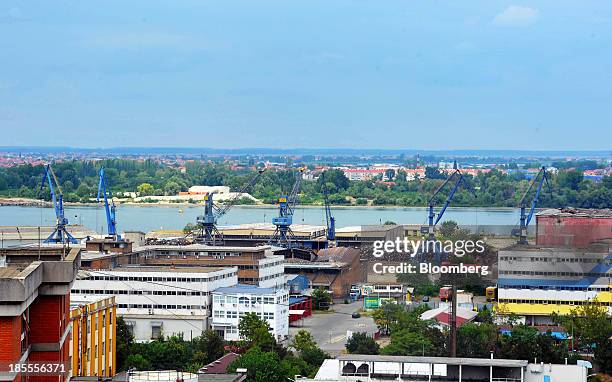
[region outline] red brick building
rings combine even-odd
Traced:
[[[536,231],[536,242],[537,246],[554,247],[585,248],[593,243],[607,239],[612,239],[612,210],[608,209],[585,209],[566,208],[562,209],[550,209],[542,211],[536,215],[537,226]]]
[[[57,382],[67,381],[70,375],[70,288],[78,270],[80,259],[80,249],[66,251],[56,247],[39,250],[35,248],[21,249],[4,249],[0,251],[0,381],[52,381]],[[31,367],[45,365],[43,371],[27,374],[14,372],[17,364],[31,364]]]

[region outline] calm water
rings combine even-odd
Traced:
[[[116,208],[119,231],[134,230],[148,231],[162,229],[181,229],[189,222],[195,222],[196,216],[203,213],[203,207],[149,206],[121,205]],[[388,220],[403,224],[425,224],[427,217],[427,208],[337,208],[333,210],[338,227],[384,223]],[[463,225],[516,225],[519,220],[519,210],[510,208],[449,208],[446,212],[443,220],[454,220]],[[0,225],[16,226],[50,226],[55,224],[54,211],[50,208],[5,206],[0,208]],[[238,206],[234,208],[219,220],[219,226],[259,222],[271,222],[272,217],[277,214],[277,209]],[[99,232],[105,231],[105,213],[103,207],[66,207],[66,216],[72,224],[79,223]],[[308,208],[297,208],[294,217],[295,224],[325,225],[325,214],[322,208]]]

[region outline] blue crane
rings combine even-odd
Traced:
[[[225,215],[238,201],[256,182],[265,169],[260,169],[236,194],[223,205],[217,205],[213,200],[213,193],[208,193],[204,198],[204,215],[201,215],[196,218],[196,223],[199,230],[198,236],[195,237],[196,242],[211,245],[218,245],[223,244],[223,237],[217,227],[218,219]]]
[[[100,203],[100,196],[103,195],[104,204],[105,208],[107,224],[107,230],[108,236],[114,238],[112,239],[121,240],[121,236],[117,232],[116,212],[116,207],[110,190],[107,190],[107,184],[105,176],[105,171],[103,166],[99,172],[99,181],[97,197],[97,202]],[[109,197],[110,199],[110,205],[109,202]]]
[[[428,206],[429,210],[428,217],[428,227],[421,227],[421,232],[428,235],[428,240],[435,240],[435,227],[442,218],[446,210],[450,204],[456,192],[462,183],[464,184],[477,199],[477,196],[472,188],[470,187],[465,178],[458,168],[456,161],[454,164],[454,170],[440,186],[436,190],[429,200]],[[437,217],[434,212],[436,197],[454,178],[455,180],[454,185],[449,193],[442,209],[438,212]]]
[[[328,191],[327,187],[325,183],[325,172],[323,172],[321,176],[322,178],[322,188],[324,199],[325,210],[327,231],[326,234],[327,240],[331,242],[335,241],[335,217],[332,216],[330,204],[329,202]]]
[[[552,192],[545,166],[542,166],[537,174],[531,181],[528,188],[524,193],[519,203],[520,211],[520,225],[518,232],[513,229],[513,235],[519,237],[518,244],[528,244],[527,238],[528,234],[528,226],[534,214],[544,183],[546,183],[550,194]],[[533,189],[537,181],[538,184],[535,193],[531,201],[531,205],[528,215],[527,212],[527,196]]]
[[[78,244],[78,241],[67,231],[68,219],[65,217],[63,203],[63,194],[58,180],[50,164],[45,165],[45,173],[44,173],[39,191],[40,194],[45,186],[45,182],[47,182],[50,190],[51,200],[55,211],[56,219],[56,228],[44,241],[44,243]]]
[[[297,203],[297,197],[301,186],[302,174],[305,169],[301,168],[295,174],[295,181],[293,185],[291,193],[288,195],[281,195],[278,200],[279,204],[279,215],[273,218],[272,223],[277,227],[267,243],[274,244],[286,248],[291,248],[295,246],[295,236],[291,229],[292,220],[295,207]]]

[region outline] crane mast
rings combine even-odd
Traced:
[[[531,181],[528,188],[524,193],[519,203],[520,211],[520,226],[518,232],[514,231],[513,234],[519,237],[518,244],[522,244],[524,245],[528,244],[527,238],[528,236],[528,226],[534,214],[544,184],[545,182],[547,186],[550,194],[551,188],[546,171],[545,166],[542,166],[537,174]],[[533,189],[536,182],[538,184],[534,195],[530,205],[529,213],[527,215],[527,196]]]
[[[286,248],[291,248],[295,246],[295,236],[291,228],[292,220],[297,199],[301,184],[303,170],[305,169],[301,168],[295,174],[295,180],[290,195],[281,195],[278,200],[279,204],[279,212],[278,216],[273,218],[272,221],[276,228],[268,243],[277,245]]]
[[[238,192],[223,205],[219,205],[215,204],[213,199],[214,195],[212,192],[204,196],[204,215],[201,215],[196,218],[196,223],[199,230],[198,236],[195,238],[196,242],[211,245],[219,245],[223,244],[223,237],[217,227],[218,219],[225,215],[238,201],[256,182],[265,169],[260,169]]]
[[[56,228],[44,241],[44,243],[78,244],[78,242],[67,230],[68,220],[65,216],[63,204],[63,194],[58,180],[50,164],[45,165],[45,172],[43,176],[40,188],[39,193],[43,190],[46,182],[49,186],[50,194],[56,217]]]
[[[102,167],[99,172],[99,181],[97,197],[97,201],[99,204],[101,195],[103,196],[104,205],[105,209],[107,224],[107,230],[108,236],[114,238],[112,239],[121,240],[121,236],[117,233],[116,210],[116,206],[113,199],[111,190],[107,190],[107,184],[106,180],[104,167]],[[109,202],[109,197],[111,201]]]
[[[454,170],[440,186],[436,190],[429,200],[428,205],[428,227],[421,227],[421,232],[428,235],[428,240],[435,240],[435,227],[442,218],[446,210],[452,201],[456,192],[463,182],[465,184],[472,194],[477,198],[477,196],[472,188],[468,184],[460,170],[458,169],[456,161],[454,164]],[[455,182],[443,206],[436,216],[434,211],[435,205],[435,199],[438,194],[442,192],[446,185],[450,183],[454,179]]]
[[[329,193],[327,187],[325,183],[325,172],[323,172],[321,176],[322,176],[322,188],[323,192],[325,209],[327,231],[326,234],[327,239],[330,243],[335,241],[335,217],[332,216],[330,204],[329,199]]]

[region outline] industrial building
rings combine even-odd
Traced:
[[[80,250],[76,248],[68,249],[56,246],[49,246],[40,251],[25,249],[3,249],[0,253],[0,365],[27,363],[52,363],[61,365],[54,376],[35,374],[27,377],[27,381],[67,381],[70,373],[70,289],[77,272],[80,261]],[[26,377],[22,374],[13,373],[3,368],[0,372],[0,381],[25,381]]]
[[[612,209],[588,209],[564,208],[562,209],[548,209],[538,213],[536,216],[537,230],[536,235],[536,245],[546,247],[555,247],[586,248],[591,244],[601,240],[612,239]]]
[[[252,247],[224,246],[211,246],[200,244],[192,244],[188,245],[151,245],[139,247],[134,252],[123,254],[109,254],[97,252],[83,252],[82,267],[88,269],[111,269],[133,265],[169,267],[173,266],[182,267],[236,267],[238,271],[238,282],[242,284],[249,284],[264,287],[281,287],[285,285],[284,274],[284,257],[275,254],[278,249],[267,245]]]
[[[114,296],[108,297],[71,295],[71,303],[70,320],[72,333],[70,343],[70,357],[72,361],[71,377],[113,377],[117,371],[116,354],[116,305]]]
[[[500,359],[490,358],[461,358],[404,356],[357,355],[342,355],[335,359],[326,359],[313,379],[299,377],[297,381],[304,382],[339,381],[354,382],[367,380],[372,382],[396,380],[409,382],[417,381],[495,382],[587,382],[588,366],[580,365],[569,365],[534,363],[530,363],[526,360]]]
[[[234,286],[238,283],[237,271],[235,267],[221,268],[205,267],[131,266],[107,270],[80,271],[72,289],[72,293],[76,301],[94,296],[115,296],[117,306],[116,314],[122,316],[134,335],[136,341],[149,341],[165,335],[182,334],[185,339],[190,339],[201,335],[209,326],[210,309],[212,301],[211,293],[219,288]]]
[[[261,319],[268,323],[272,334],[277,341],[283,341],[288,337],[289,315],[289,295],[288,290],[275,288],[263,288],[246,285],[236,285],[238,286],[219,288],[212,292],[213,299],[212,308],[212,329],[226,340],[235,341],[241,339],[238,327],[240,319],[248,313],[254,313]]]
[[[312,288],[321,288],[330,291],[334,298],[345,298],[349,295],[350,287],[364,280],[364,269],[360,260],[360,252],[357,248],[341,247],[323,249],[318,252],[315,261],[308,261],[296,259],[288,259],[285,264],[285,273],[292,275],[305,275],[308,279]]]
[[[518,245],[498,251],[498,307],[501,312],[523,316],[526,322],[535,325],[552,325],[551,313],[566,314],[579,305],[592,303],[595,298],[612,313],[612,297],[610,285],[610,261],[612,254],[609,245],[604,246],[598,245],[590,249],[554,248]]]

